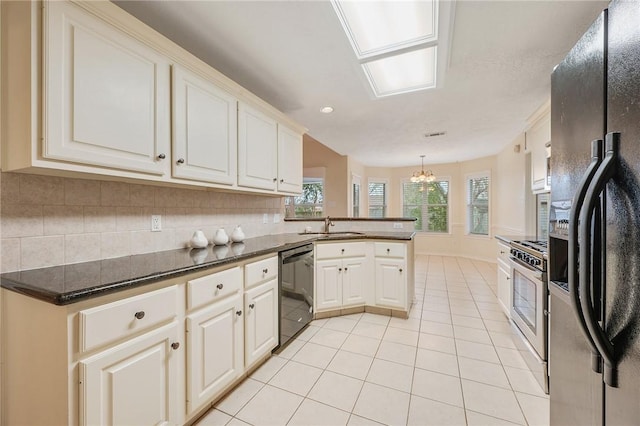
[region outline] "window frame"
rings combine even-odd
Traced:
[[[491,222],[492,183],[490,170],[472,173],[465,175],[465,188],[464,192],[465,202],[465,230],[467,236],[481,238],[491,238],[492,233]],[[476,233],[472,232],[472,216],[471,212],[473,206],[478,204],[472,204],[470,198],[470,189],[471,181],[480,179],[485,177],[488,181],[487,192],[487,233]]]
[[[389,191],[390,187],[388,178],[368,178],[367,185],[367,217],[372,219],[371,213],[370,184],[380,183],[385,185],[384,195],[383,214],[381,218],[388,218],[389,200],[390,196]],[[378,218],[377,216],[373,218]]]
[[[436,178],[435,182],[447,182],[448,186],[447,199],[447,204],[435,204],[431,206],[447,206],[447,231],[435,231],[420,229],[415,229],[415,231],[436,236],[439,235],[452,235],[451,212],[451,199],[452,181],[451,176],[441,176]],[[400,191],[401,195],[400,199],[401,207],[401,211],[403,215],[405,206],[404,199],[404,185],[407,183],[413,183],[408,179],[402,179],[400,183]],[[423,212],[423,221],[422,226],[425,227],[424,217],[426,212]],[[422,204],[421,207],[428,207],[430,204]]]

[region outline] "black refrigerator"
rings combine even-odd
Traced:
[[[551,192],[549,250],[550,322],[549,351],[550,387],[550,419],[552,425],[640,425],[640,1],[613,1],[552,73],[551,122],[552,153],[551,162]]]

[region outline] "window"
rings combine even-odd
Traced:
[[[369,217],[374,218],[382,218],[386,217],[387,203],[387,182],[381,180],[373,181],[369,181],[368,187],[369,197],[368,195],[369,203]]]
[[[408,181],[403,182],[402,187],[403,217],[416,217],[415,230],[438,233],[445,233],[449,232],[449,180],[440,179],[433,182],[427,183],[415,183]]]
[[[305,178],[302,189],[302,194],[299,196],[285,197],[285,217],[319,217],[323,216],[323,180],[306,181],[309,179]]]
[[[352,191],[351,195],[352,205],[352,213],[351,217],[355,218],[360,217],[360,205],[361,181],[360,176],[353,174],[352,177]]]
[[[476,175],[467,177],[467,226],[469,234],[484,235],[489,235],[489,174],[484,174]]]

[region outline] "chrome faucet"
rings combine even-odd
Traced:
[[[324,231],[325,233],[329,233],[329,230],[330,226],[335,226],[335,224],[331,220],[329,216],[327,216],[324,220]]]

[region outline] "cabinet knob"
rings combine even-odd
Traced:
[[[180,347],[180,343],[179,342],[175,342],[171,344],[171,348],[174,350],[176,350]]]
[[[277,182],[277,178],[273,178],[273,181],[274,183]]]
[[[222,285],[224,284],[220,283],[216,286],[217,289],[222,290],[224,286]]]
[[[236,315],[239,316],[243,315],[242,314],[242,312],[243,311],[240,310],[236,311]]]
[[[177,160],[177,164],[184,164],[185,162],[186,161],[182,158],[180,158]]]
[[[141,320],[139,319],[143,319],[145,315],[145,313],[144,311],[140,311],[135,313],[135,318]]]
[[[346,267],[345,266],[344,271],[347,272],[348,268]]]
[[[167,156],[163,153],[160,154],[156,157],[161,160],[165,159],[166,157]]]
[[[501,254],[505,254],[505,251],[501,250],[500,253]]]
[[[342,270],[342,268],[339,268],[338,271],[341,272]]]
[[[249,305],[250,310],[251,309],[254,309],[255,308],[255,304],[253,303]]]
[[[280,183],[283,183],[284,181],[284,179],[280,179]]]
[[[510,280],[510,277],[508,276],[507,275],[506,280]]]
[[[341,249],[341,253],[344,254],[345,250],[346,249]]]
[[[268,268],[266,268],[262,270],[263,274],[268,274]]]
[[[390,249],[388,247],[386,250],[387,253],[390,253]]]
[[[399,272],[402,273],[403,271],[402,267],[401,269],[400,267]]]

